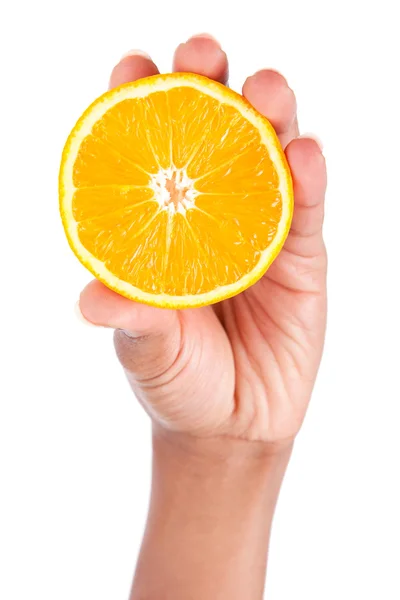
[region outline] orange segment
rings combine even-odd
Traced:
[[[238,236],[249,242],[255,251],[264,251],[266,243],[271,242],[276,234],[282,211],[282,203],[279,191],[275,190],[271,192],[258,192],[246,194],[202,194],[196,197],[196,206],[201,210],[213,216],[220,225],[222,232],[227,227],[236,230]]]
[[[173,74],[165,76],[157,76],[122,86],[102,96],[83,115],[71,133],[64,150],[60,173],[60,205],[63,222],[71,247],[85,266],[109,287],[130,298],[159,306],[180,307],[204,305],[231,296],[252,284],[264,273],[282,246],[290,225],[293,202],[290,174],[281,148],[271,125],[238,95],[219,84],[193,74]]]
[[[201,291],[204,293],[209,292],[215,288],[217,281],[212,258],[208,253],[194,233],[187,219],[179,212],[173,220],[168,251],[168,259],[165,265],[165,281],[163,291],[167,294],[172,296],[176,293],[176,289],[181,289],[183,295],[194,295]]]
[[[196,89],[178,87],[169,91],[168,96],[168,100],[171,124],[171,133],[173,141],[172,148],[172,161],[177,168],[187,167],[199,151],[204,141],[206,130],[212,123],[219,108],[220,103],[207,95],[200,93]],[[190,173],[188,168],[188,176],[193,177]],[[184,120],[181,115],[185,115]]]
[[[245,239],[240,232],[227,221],[220,221],[208,213],[203,212],[199,210],[193,210],[188,212],[187,219],[193,230],[196,237],[204,250],[211,259],[212,269],[215,273],[215,277],[219,285],[226,285],[230,283],[238,281],[242,276],[252,270],[258,258],[257,254],[252,247],[249,240]]]
[[[126,269],[126,261],[130,260],[140,246],[141,235],[159,213],[158,207],[155,202],[149,202],[142,206],[133,206],[81,221],[77,226],[77,233],[82,244],[95,258],[103,262],[107,262],[107,267],[120,276]]]
[[[149,182],[149,174],[132,158],[123,154],[109,142],[103,138],[90,134],[83,140],[74,166],[72,183],[76,188],[98,185],[122,185],[131,184],[133,180],[136,185],[147,185]]]
[[[199,135],[200,145],[196,153],[188,166],[188,176],[195,179],[212,171],[217,167],[230,161],[233,157],[240,156],[245,153],[250,151],[255,152],[260,145],[261,140],[258,130],[242,117],[240,113],[232,106],[220,105],[219,109],[215,111],[211,121],[208,126],[208,135],[204,135],[204,129]]]
[[[141,98],[142,110],[142,122],[140,122],[140,127],[145,126],[146,136],[149,144],[157,161],[157,170],[167,168],[171,165],[172,147],[172,130],[169,105],[168,96],[165,92],[157,92],[148,96],[145,100]]]
[[[122,185],[106,185],[83,187],[76,190],[73,195],[72,204],[73,217],[78,222],[88,219],[115,213],[117,211],[147,202],[154,199],[154,192],[149,186]]]
[[[204,172],[197,177],[195,185],[196,189],[202,192],[215,192],[225,193],[233,190],[240,193],[271,190],[277,189],[278,185],[278,178],[273,165],[265,149],[261,146],[255,148],[251,147],[242,153],[231,155],[226,162],[216,166],[213,170]]]

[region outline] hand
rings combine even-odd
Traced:
[[[283,249],[264,277],[244,293],[213,306],[179,311],[164,310],[134,303],[116,294],[97,281],[90,283],[80,295],[80,309],[86,319],[95,324],[115,328],[116,351],[136,395],[155,423],[166,431],[188,433],[198,437],[224,436],[268,442],[274,445],[292,441],[300,428],[311,394],[322,353],[326,316],[326,253],[322,236],[322,228],[326,182],[325,160],[317,143],[311,138],[299,138],[294,94],[283,77],[274,71],[264,69],[249,77],[244,83],[243,94],[274,126],[286,153],[294,181],[295,211],[291,230]],[[174,70],[195,72],[226,83],[228,71],[227,57],[216,41],[208,36],[195,36],[177,48],[174,59]],[[158,73],[157,67],[148,56],[136,53],[124,57],[112,72],[110,87]]]

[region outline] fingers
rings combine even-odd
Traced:
[[[179,72],[193,72],[210,78],[225,84],[228,79],[228,62],[226,54],[222,49],[220,45],[213,37],[208,34],[200,34],[190,38],[187,42],[179,45],[176,50],[173,62],[173,70]]]
[[[295,202],[295,208],[291,231],[284,248],[297,256],[307,257],[323,255],[325,251],[322,236],[322,227],[324,211],[324,199],[326,187],[326,172],[325,161],[321,149],[316,141],[310,138],[298,138],[298,128],[295,95],[282,75],[272,70],[262,70],[249,77],[243,87],[243,94],[252,105],[262,114],[267,117],[275,129],[283,147],[286,147],[286,154],[291,170],[293,179]]]
[[[109,85],[109,90],[120,85],[145,77],[155,75],[159,73],[158,69],[150,57],[145,52],[138,50],[132,50],[124,55],[119,62],[114,68],[111,74]]]
[[[311,138],[304,137],[291,141],[286,150],[286,154],[292,173],[295,203],[294,214],[290,234],[284,247],[291,252],[304,256],[315,256],[323,252],[322,230],[324,214],[324,204],[327,179],[325,160],[318,142]]]
[[[228,77],[228,64],[227,57],[220,45],[210,34],[199,34],[191,37],[186,43],[179,44],[174,56],[173,70],[180,72],[192,72],[200,74],[226,84]],[[110,89],[122,84],[159,73],[158,69],[149,55],[140,50],[132,50],[122,57],[120,61],[114,68],[112,72],[109,85]]]
[[[118,356],[123,367],[128,371],[138,380],[144,380],[156,377],[162,372],[166,371],[175,359],[180,347],[180,327],[178,313],[174,311],[161,309],[133,302],[117,294],[95,279],[82,291],[79,302],[79,307],[83,317],[92,324],[116,329],[115,345]]]
[[[293,139],[298,136],[298,130],[296,110],[296,100],[293,90],[289,87],[285,78],[277,72],[272,70],[261,70],[248,78],[243,85],[243,94],[252,105],[271,122],[284,148]]]
[[[325,160],[319,145],[314,139],[303,137],[292,141],[286,149],[286,155],[291,169],[294,189],[294,214],[290,232],[282,250],[267,272],[266,279],[279,284],[285,288],[298,292],[325,294],[326,290],[327,256],[322,234],[325,192],[326,188],[326,173]]]

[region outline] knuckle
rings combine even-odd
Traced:
[[[123,368],[131,374],[137,382],[143,382],[155,379],[159,377],[169,369],[173,363],[179,350],[179,340],[176,335],[169,333],[157,333],[136,337],[132,337],[123,330],[116,330],[114,334],[114,345],[118,359]]]

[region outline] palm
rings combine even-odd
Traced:
[[[325,326],[326,304],[324,277],[318,277],[319,260],[311,259],[302,263],[305,270],[300,273],[299,257],[285,250],[260,282],[242,294],[222,303],[217,312],[229,339],[233,354],[235,367],[235,397],[236,411],[248,413],[253,411],[263,417],[250,424],[245,417],[243,424],[246,435],[257,438],[264,437],[276,440],[292,436],[298,429],[302,421],[321,357]],[[288,272],[297,274],[289,276]]]

